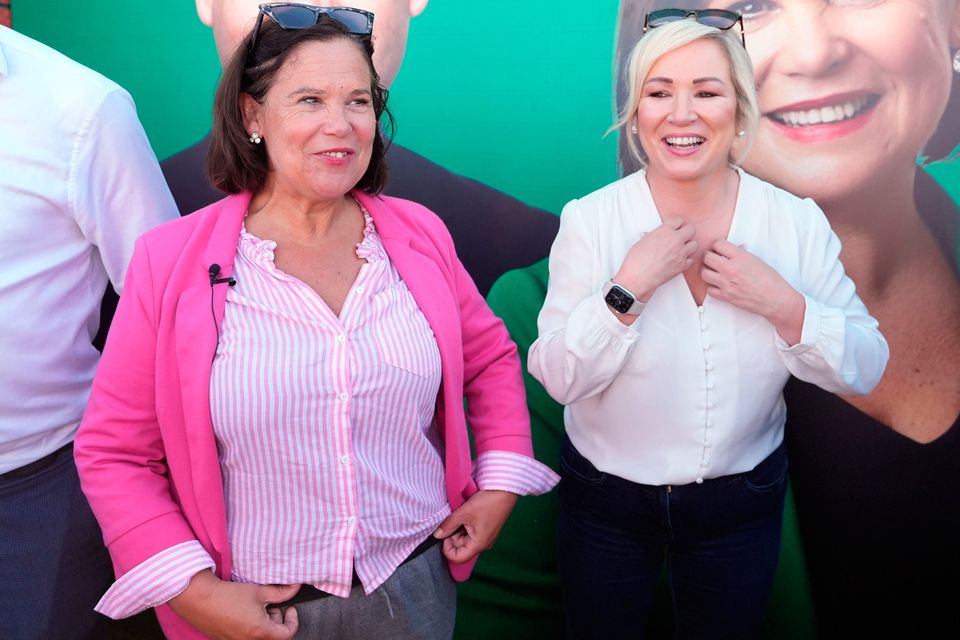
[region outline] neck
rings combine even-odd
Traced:
[[[250,224],[262,226],[282,225],[291,234],[310,237],[321,237],[327,234],[343,216],[353,211],[353,198],[349,193],[332,199],[307,198],[301,194],[288,192],[269,184],[252,198],[247,217],[248,229]]]
[[[909,274],[915,278],[917,265],[929,265],[931,260],[943,261],[937,244],[920,215],[913,195],[913,176],[908,180],[888,181],[886,188],[859,189],[849,197],[818,200],[842,244],[841,259],[847,272],[861,290],[869,297],[883,296],[899,275]]]
[[[696,222],[712,216],[719,204],[728,202],[730,196],[736,193],[739,185],[739,175],[732,167],[725,166],[709,174],[692,180],[681,180],[662,174],[654,168],[647,168],[646,179],[658,210],[662,218],[678,216],[689,222]]]

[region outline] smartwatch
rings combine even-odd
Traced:
[[[606,304],[610,306],[613,310],[621,314],[631,314],[636,315],[640,313],[644,307],[644,303],[638,300],[634,294],[625,288],[608,280],[603,286],[602,291]]]

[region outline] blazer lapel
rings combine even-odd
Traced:
[[[227,283],[212,284],[210,265],[219,265],[218,279],[232,276],[240,230],[250,199],[250,194],[239,194],[217,203],[221,210],[211,219],[203,247],[197,247],[195,251],[184,250],[184,261],[179,267],[184,282],[188,284],[177,299],[175,319],[175,345],[185,432],[195,498],[204,525],[212,543],[223,559],[218,568],[228,576],[230,571],[226,528],[223,486],[211,417],[209,397],[211,369],[223,323],[225,303],[229,287]]]

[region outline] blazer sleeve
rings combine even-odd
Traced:
[[[196,538],[172,495],[165,458],[165,450],[157,418],[156,383],[158,305],[148,249],[142,238],[137,241],[125,281],[125,291],[120,300],[94,381],[90,399],[75,441],[75,455],[82,488],[100,525],[118,577],[161,551]]]
[[[457,256],[449,233],[437,218],[438,244],[442,244],[446,263],[452,278],[452,287],[459,310],[463,355],[463,392],[466,402],[466,419],[473,436],[474,451],[477,456],[487,451],[506,451],[533,458],[529,416],[517,347],[510,338],[503,322],[493,313]]]

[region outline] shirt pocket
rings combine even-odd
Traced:
[[[440,368],[440,358],[435,334],[426,319],[406,285],[401,281],[396,285],[378,293],[372,298],[375,314],[373,332],[381,357],[386,364],[421,377],[430,377],[436,374]]]

